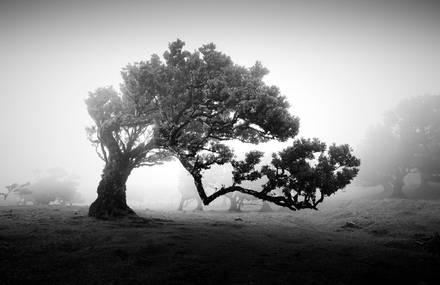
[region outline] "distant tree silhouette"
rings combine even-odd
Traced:
[[[425,95],[404,100],[398,104],[396,108],[388,114],[387,120],[390,126],[394,129],[405,148],[411,155],[412,162],[412,167],[420,173],[421,182],[420,187],[421,192],[429,187],[428,182],[433,181],[439,181],[440,175],[440,96],[436,95]]]
[[[332,146],[328,149],[319,141],[299,140],[274,158],[272,165],[256,169],[262,155],[257,152],[249,152],[243,161],[234,160],[234,152],[223,142],[233,140],[254,144],[271,140],[285,141],[297,135],[300,120],[289,113],[289,104],[276,86],[267,86],[262,79],[269,72],[258,61],[254,66],[247,68],[234,64],[230,58],[217,50],[214,44],[206,44],[193,53],[183,50],[184,41],[178,40],[169,44],[169,50],[163,54],[164,62],[155,54],[148,60],[128,65],[122,72],[123,81],[120,94],[110,88],[99,89],[90,95],[86,101],[89,113],[96,123],[88,130],[96,147],[106,164],[98,190],[98,199],[90,206],[89,215],[100,218],[129,215],[134,213],[126,204],[125,183],[133,167],[152,164],[170,156],[177,158],[192,177],[201,200],[206,205],[222,195],[236,191],[292,209],[315,208],[324,198],[347,185],[356,174],[359,163],[347,145]],[[223,187],[208,197],[202,182],[203,172],[216,164],[222,165],[232,163],[234,170],[233,185]],[[241,182],[255,180],[267,175],[269,181],[260,192],[239,186]],[[319,163],[313,166],[306,161],[315,154],[319,155]],[[281,196],[270,193],[277,188],[283,188]]]
[[[48,205],[52,202],[63,204],[70,204],[81,201],[82,197],[77,190],[79,184],[77,178],[72,176],[69,176],[67,172],[61,168],[53,168],[48,170],[46,175],[39,175],[35,181],[31,183],[30,182],[20,185],[17,183],[7,186],[9,193],[15,194],[18,198],[18,204],[26,205],[29,201],[35,205]]]
[[[202,211],[203,209],[203,203],[200,198],[194,185],[192,178],[186,171],[182,171],[179,175],[178,180],[178,191],[180,195],[180,200],[178,208],[179,211],[182,211],[183,209],[189,201],[194,200],[197,202],[196,210]]]
[[[246,194],[239,192],[233,192],[225,195],[225,197],[229,199],[230,203],[230,206],[228,210],[231,212],[240,212],[243,205],[244,205],[245,201],[254,201],[258,199],[248,194]]]
[[[6,193],[2,192],[0,194],[1,195],[5,198],[3,199],[6,200],[8,196],[12,193],[20,193],[29,192],[28,187],[30,185],[29,181],[28,183],[21,184],[15,183],[6,186],[4,187],[8,190],[7,191]]]
[[[360,149],[360,156],[362,160],[362,167],[359,175],[359,179],[364,186],[375,186],[379,185],[383,187],[385,194],[395,198],[400,198],[404,197],[402,190],[404,184],[403,179],[412,169],[411,157],[408,154],[396,136],[395,137],[392,130],[389,126],[379,125],[372,128],[368,131]]]
[[[53,168],[48,170],[48,174],[37,179],[30,187],[32,194],[33,202],[38,205],[47,205],[52,202],[56,202],[63,205],[67,204],[71,205],[76,202],[81,202],[81,197],[77,190],[79,183],[76,177],[67,175],[69,174],[64,169],[60,168]]]
[[[440,175],[440,96],[426,95],[403,100],[393,109],[385,114],[383,123],[369,131],[361,147],[361,156],[363,163],[359,178],[366,185],[372,186],[381,185],[386,189],[393,188],[391,197],[405,197],[402,191],[403,179],[409,172],[419,172],[421,179],[420,190],[428,188],[428,181],[436,181]]]

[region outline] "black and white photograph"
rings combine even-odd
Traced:
[[[440,1],[429,0],[0,0],[0,284],[247,284],[354,285],[359,284],[440,285]]]

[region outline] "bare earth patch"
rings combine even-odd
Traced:
[[[440,277],[440,254],[435,233],[440,231],[440,201],[393,200],[365,201],[324,203],[320,211],[278,212],[262,213],[254,212],[231,213],[219,211],[191,212],[172,212],[136,211],[143,219],[127,219],[116,221],[100,221],[87,217],[87,207],[35,207],[31,206],[9,207],[0,207],[0,271],[2,284],[40,283],[53,284],[264,284],[377,284],[386,282],[390,284],[438,284]]]

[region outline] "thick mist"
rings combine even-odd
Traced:
[[[113,85],[117,88],[120,81],[120,70],[127,64],[145,59],[153,53],[162,54],[168,43],[178,38],[186,41],[189,51],[205,43],[212,42],[239,64],[249,66],[259,59],[270,71],[265,81],[278,86],[291,104],[291,112],[301,118],[300,136],[318,137],[328,143],[348,143],[356,150],[369,127],[381,121],[383,112],[392,108],[401,99],[419,95],[439,93],[440,38],[438,32],[440,25],[440,9],[436,1],[283,1],[236,1],[232,2],[196,1],[183,2],[163,1],[131,1],[129,5],[115,1],[3,1],[0,4],[0,34],[3,42],[0,48],[0,127],[2,131],[0,150],[0,185],[5,186],[15,182],[22,183],[34,179],[34,173],[58,166],[79,177],[78,189],[87,204],[94,200],[103,165],[86,139],[85,127],[91,125],[84,101],[89,92],[101,86]],[[178,207],[177,177],[181,167],[176,161],[160,166],[135,170],[128,180],[128,201],[135,207]],[[278,148],[262,146],[270,152]]]
[[[314,284],[362,284],[437,285],[440,275],[440,0],[135,0],[0,0],[0,284]],[[269,137],[278,139],[256,145],[240,142],[264,142]]]

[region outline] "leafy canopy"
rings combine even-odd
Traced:
[[[184,42],[178,40],[170,44],[169,50],[164,53],[164,63],[157,55],[153,55],[150,60],[136,63],[126,67],[123,72],[123,92],[127,97],[138,98],[137,101],[147,104],[154,102],[158,115],[158,131],[160,140],[159,144],[165,146],[180,158],[184,159],[196,169],[206,169],[214,163],[224,164],[232,158],[231,149],[221,142],[234,139],[250,143],[258,143],[272,139],[285,140],[298,134],[299,120],[288,112],[289,104],[276,86],[267,86],[262,79],[268,71],[258,62],[250,69],[234,64],[230,58],[217,50],[214,44],[205,45],[192,53],[183,50]],[[151,111],[144,106],[143,110]]]

